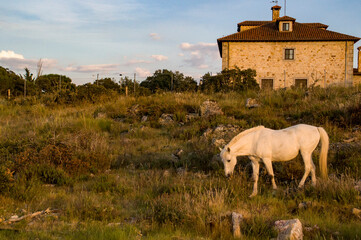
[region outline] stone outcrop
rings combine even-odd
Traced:
[[[217,102],[209,100],[205,100],[207,101],[203,102],[200,108],[201,114],[201,116],[206,118],[217,115],[223,115],[223,112],[217,103]]]
[[[303,239],[303,235],[302,224],[299,220],[300,219],[293,219],[291,220],[280,220],[275,222],[275,227],[279,233],[277,239],[278,240],[301,240]]]

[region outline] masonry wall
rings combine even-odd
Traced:
[[[274,89],[288,87],[295,85],[295,79],[307,79],[307,85],[315,84],[324,87],[334,85],[352,86],[353,82],[353,42],[347,42],[335,41],[333,42],[228,42],[224,42],[222,48],[222,69],[228,68],[231,69],[237,66],[241,69],[251,68],[257,70],[257,80],[261,85],[261,79],[273,79],[273,85]],[[284,60],[284,50],[287,48],[292,48],[296,51],[294,60]]]
[[[354,75],[353,78],[353,84],[354,86],[359,85],[361,84],[361,75]]]

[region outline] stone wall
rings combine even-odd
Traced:
[[[237,66],[241,69],[251,68],[257,71],[257,80],[260,84],[262,79],[273,79],[273,85],[274,89],[288,87],[295,85],[295,79],[307,79],[307,85],[315,84],[324,87],[337,84],[337,85],[350,86],[353,84],[353,42],[332,41],[324,42],[223,42],[222,51],[222,69],[226,68],[231,69]],[[293,48],[295,56],[294,60],[285,60],[284,53],[286,48]]]
[[[353,78],[353,82],[355,86],[358,85],[360,85],[361,83],[361,75],[354,75]]]
[[[259,27],[260,26],[240,26],[240,30],[241,32],[244,31]]]
[[[361,73],[361,47],[359,47],[358,50],[358,72]]]

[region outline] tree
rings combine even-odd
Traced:
[[[105,79],[96,80],[94,84],[98,85],[99,86],[103,86],[104,88],[113,90],[119,92],[120,90],[120,85],[114,81],[110,78],[103,78]]]
[[[107,90],[104,86],[100,86],[95,84],[88,83],[83,85],[77,86],[77,98],[80,100],[84,101],[84,100],[93,102],[94,104],[100,96],[107,94]]]
[[[162,70],[158,70],[152,75],[154,76],[146,77],[148,78],[139,85],[143,87],[150,89],[152,93],[154,93],[160,90],[163,91],[175,91],[179,92],[184,91],[193,91],[197,88],[197,84],[192,77],[184,77],[184,74],[179,72],[180,71],[173,72],[169,70],[164,69]]]
[[[210,92],[231,91],[245,91],[249,89],[259,90],[259,85],[255,79],[256,75],[256,71],[251,69],[241,70],[237,67],[230,70],[226,69],[214,76],[211,76],[208,72],[203,76],[201,80],[202,84],[201,85],[201,90],[204,91]]]
[[[21,79],[22,78],[10,70],[6,68],[0,67],[0,92],[1,96],[7,96],[7,92],[9,88],[10,89],[11,95],[14,96],[18,96],[23,95],[24,91],[24,81]]]
[[[41,76],[37,78],[35,82],[39,90],[44,93],[54,93],[58,91],[65,90],[75,90],[75,84],[73,84],[71,79],[68,77],[62,75],[54,74],[49,74],[47,75],[41,75]]]

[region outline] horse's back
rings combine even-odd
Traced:
[[[277,130],[268,129],[268,128],[263,129],[259,136],[258,146],[257,149],[259,153],[261,152],[265,155],[271,155],[274,161],[283,161],[291,159],[297,156],[299,151],[313,151],[316,147],[319,141],[320,137],[317,127],[309,125],[303,124],[299,124],[288,128]]]

